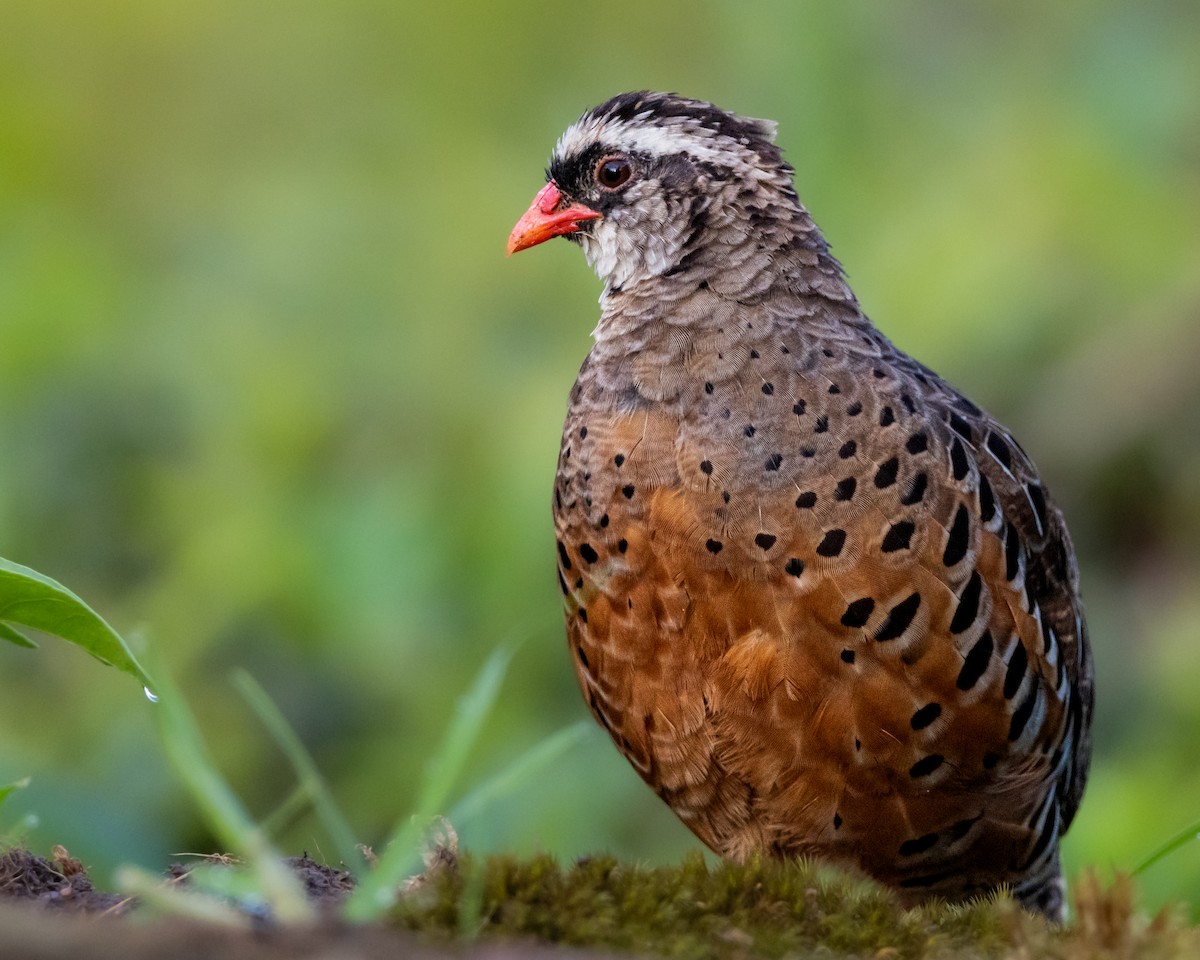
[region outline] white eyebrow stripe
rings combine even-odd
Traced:
[[[561,137],[555,149],[555,156],[561,158],[581,153],[595,143],[606,143],[615,149],[658,157],[685,152],[699,160],[720,162],[725,165],[738,156],[740,144],[709,129],[696,121],[686,118],[667,120],[657,124],[641,122],[641,117],[631,121],[591,118],[572,125]]]

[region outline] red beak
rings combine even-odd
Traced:
[[[581,204],[572,204],[561,207],[563,196],[555,183],[551,180],[536,196],[530,207],[514,226],[507,243],[507,255],[541,243],[556,236],[568,234],[578,231],[580,222],[600,218],[601,214]]]

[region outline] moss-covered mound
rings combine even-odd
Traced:
[[[667,957],[710,958],[850,957],[895,958],[1051,958],[1200,957],[1200,933],[1165,914],[1151,921],[1135,915],[1127,880],[1105,890],[1090,876],[1078,881],[1073,923],[1061,931],[1024,912],[1005,896],[958,906],[935,903],[906,912],[881,887],[813,863],[759,862],[710,866],[697,854],[676,867],[648,868],[623,864],[608,856],[590,858],[563,869],[549,856],[525,860],[501,856],[480,860],[468,857],[424,876],[420,889],[410,891],[394,915],[399,924],[439,939],[452,937],[517,939]]]

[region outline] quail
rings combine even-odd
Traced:
[[[1065,910],[1059,843],[1079,805],[1089,766],[1093,679],[1076,561],[1065,521],[1026,453],[1004,426],[929,369],[899,350],[868,320],[793,186],[793,172],[774,143],[775,123],[730,114],[706,102],[644,91],[619,95],[585,113],[557,141],[544,185],[509,237],[509,254],[560,235],[579,245],[604,284],[594,342],[571,392],[553,494],[558,570],[571,656],[587,706],[637,772],[703,842],[724,857],[809,856],[855,865],[912,904],[934,896],[959,901],[1007,886],[1022,905],[1058,920]]]

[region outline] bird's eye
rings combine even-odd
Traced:
[[[615,190],[627,182],[633,174],[632,166],[628,160],[619,157],[603,159],[597,166],[595,176],[598,183],[606,189]]]

